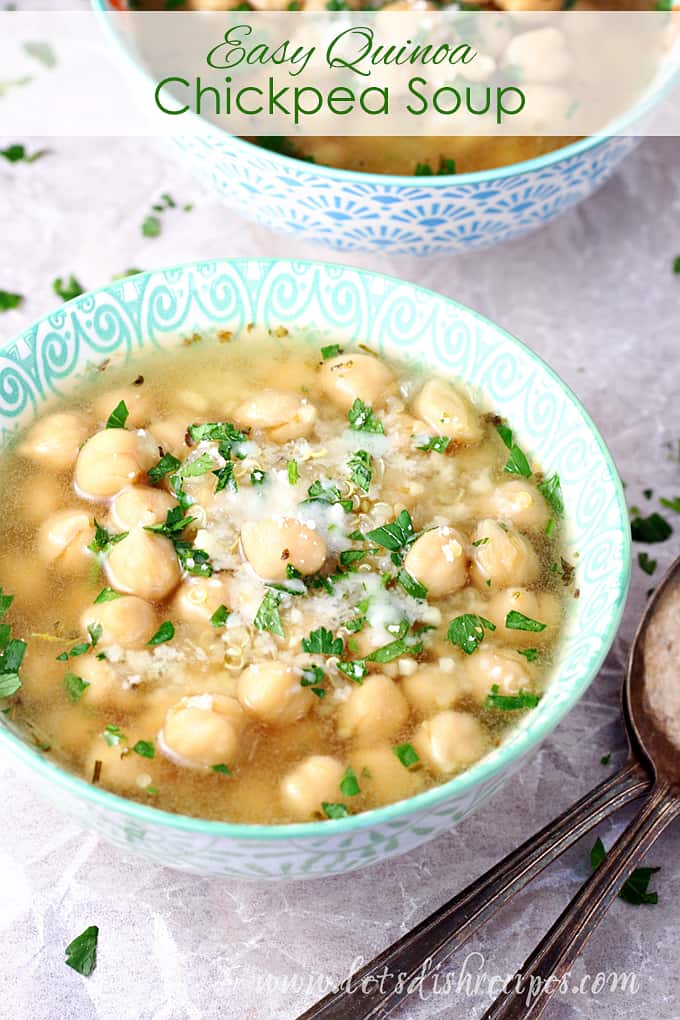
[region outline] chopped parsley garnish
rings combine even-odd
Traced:
[[[349,816],[349,811],[345,805],[337,803],[322,802],[322,809],[324,813],[329,819],[336,820],[344,818]]]
[[[231,422],[213,422],[197,425],[189,425],[188,434],[193,443],[197,444],[202,441],[210,441],[229,446],[229,452],[237,445],[246,441],[247,437],[245,433],[239,430]]]
[[[67,280],[61,277],[57,277],[53,282],[53,289],[56,295],[60,297],[65,301],[71,300],[83,294],[84,289],[77,279],[72,274]]]
[[[528,648],[524,649],[518,649],[518,653],[524,657],[525,657],[528,662],[534,662],[538,659],[539,653],[536,648]]]
[[[351,661],[339,661],[337,665],[338,670],[351,681],[359,685],[363,684],[363,682],[368,672],[368,668],[364,660],[353,660]]]
[[[325,679],[325,674],[322,668],[315,664],[303,667],[300,683],[302,687],[309,687],[314,694],[320,698],[325,697],[325,691],[322,685]]]
[[[470,655],[474,653],[484,638],[485,630],[495,631],[496,627],[492,622],[477,614],[462,614],[452,620],[449,625],[447,633],[448,640],[453,644],[461,648],[466,654]]]
[[[227,488],[234,492],[238,492],[238,484],[233,474],[234,462],[228,459],[223,467],[213,472],[217,479],[217,485],[214,492],[218,493]]]
[[[227,765],[222,763],[211,765],[211,770],[216,773],[226,775],[232,775],[231,771]]]
[[[451,442],[451,438],[444,436],[431,436],[426,439],[424,443],[417,444],[416,448],[422,451],[429,452],[433,451],[441,454],[445,454]]]
[[[204,550],[195,547],[189,542],[177,539],[174,542],[175,549],[180,565],[185,571],[193,576],[210,577],[213,575],[213,567],[208,553]]]
[[[24,299],[23,295],[16,293],[0,289],[0,311],[5,312],[16,308],[20,306]]]
[[[339,787],[343,796],[348,797],[353,797],[359,795],[361,792],[359,784],[355,773],[351,766],[348,766],[340,782]]]
[[[498,683],[491,686],[491,691],[486,697],[484,703],[484,708],[505,711],[512,711],[533,708],[539,703],[540,696],[527,691],[521,690],[515,695],[503,695],[499,693],[500,689]]]
[[[22,683],[18,673],[4,670],[0,673],[0,698],[6,698],[10,697],[16,693],[21,689]]]
[[[439,168],[436,175],[443,175],[456,174],[456,161],[450,158],[440,157]],[[432,176],[436,174],[428,162],[416,163],[414,171],[414,176]]]
[[[362,550],[345,550],[340,553],[339,558],[339,562],[343,567],[350,568],[356,563],[362,560],[368,555],[372,555],[379,551],[376,549],[371,549],[367,548]]]
[[[94,601],[95,605],[117,600],[123,596],[121,594],[110,587],[105,587],[99,593]]]
[[[554,518],[549,518],[546,524],[545,529],[545,533],[547,537],[551,537],[554,531],[555,527],[555,522]]]
[[[0,698],[7,698],[17,693],[22,687],[19,671],[22,664],[26,649],[26,643],[18,639],[12,639],[10,626],[4,623],[0,628]],[[3,594],[3,590],[0,586],[0,621],[5,616],[13,601],[13,595]]]
[[[632,905],[653,904],[658,903],[658,894],[654,892],[649,892],[648,887],[652,876],[661,869],[657,867],[641,867],[634,870],[622,887],[618,895],[624,901]],[[607,853],[599,836],[590,853],[590,863],[593,870],[597,869],[606,858]]]
[[[372,459],[370,453],[364,450],[357,450],[350,458],[348,464],[352,481],[364,492],[368,492],[372,481]]]
[[[393,752],[404,767],[409,768],[421,761],[416,751],[410,743],[403,743],[392,748]]]
[[[489,543],[490,539],[487,535],[487,537],[483,537],[472,542],[472,546],[476,548],[483,546]]]
[[[321,354],[324,361],[338,356],[343,352],[339,344],[332,344],[331,345],[327,345],[321,348]]]
[[[147,643],[148,646],[154,647],[168,642],[174,638],[175,634],[175,628],[172,622],[168,621],[164,621],[157,631]]]
[[[125,429],[127,420],[129,416],[129,411],[124,400],[121,400],[111,413],[106,423],[106,429]]]
[[[303,651],[310,654],[319,654],[331,656],[339,656],[343,653],[344,644],[343,639],[339,637],[334,637],[331,631],[321,627],[309,633],[308,637],[302,639],[301,646]]]
[[[535,620],[517,611],[513,610],[506,615],[505,626],[508,629],[540,633],[546,629],[546,624]]]
[[[118,746],[123,741],[127,739],[120,727],[114,724],[107,724],[103,733],[102,736],[108,746]]]
[[[658,565],[658,561],[650,558],[646,552],[642,551],[638,555],[638,562],[641,569],[648,575],[653,575]]]
[[[220,605],[215,611],[210,618],[210,622],[213,627],[217,629],[225,626],[227,620],[230,614],[229,609],[224,605]]]
[[[364,403],[360,398],[356,398],[352,406],[348,412],[348,419],[351,429],[357,431],[363,431],[376,434],[384,434],[384,428],[382,424],[376,416],[372,408]]]
[[[417,538],[410,515],[407,510],[402,510],[395,521],[377,528],[367,533],[367,538],[376,544],[393,552],[402,552]]]
[[[416,656],[422,651],[423,643],[418,634],[408,633],[408,625],[405,620],[399,627],[398,636],[395,640],[374,650],[371,654],[367,656],[367,661],[375,662],[383,664],[404,656]]]
[[[531,468],[525,454],[521,449],[514,441],[514,436],[512,431],[506,424],[500,424],[496,426],[498,433],[509,452],[509,457],[504,468],[505,473],[518,474],[524,477],[530,477],[532,473]]]
[[[104,554],[109,551],[112,546],[122,541],[128,536],[129,532],[123,532],[115,535],[107,531],[95,518],[93,522],[95,529],[95,536],[91,543],[90,542],[87,548],[95,554]]]
[[[267,477],[266,472],[260,469],[256,469],[251,472],[250,477],[251,484],[254,486],[258,486],[264,484]]]
[[[89,637],[89,641],[77,643],[68,651],[66,651],[57,656],[57,661],[66,661],[70,658],[80,657],[96,647],[103,633],[103,629],[101,623],[93,623],[88,625],[87,629]]]
[[[48,154],[49,150],[45,149],[38,150],[29,156],[28,152],[23,144],[13,144],[5,149],[0,149],[0,157],[4,158],[11,163],[23,162],[28,163],[33,163]]]
[[[254,624],[257,629],[261,631],[267,631],[281,637],[285,637],[285,634],[280,615],[279,608],[281,597],[279,593],[271,589],[266,592],[254,619]]]
[[[559,474],[554,474],[549,478],[538,483],[538,489],[541,494],[557,516],[562,516],[564,512],[564,505]]]
[[[137,754],[148,759],[153,759],[155,756],[155,746],[153,741],[148,741],[140,740],[133,746],[132,750]]]
[[[308,496],[302,503],[311,503],[318,502],[330,505],[334,505],[339,504],[345,512],[349,513],[352,509],[352,499],[342,498],[338,487],[330,484],[325,485],[319,480],[315,480],[308,489]]]
[[[185,514],[181,506],[176,506],[167,511],[166,518],[164,522],[160,524],[144,526],[144,530],[154,533],[163,535],[171,539],[177,536],[197,519],[193,517]]]
[[[181,468],[181,461],[169,453],[165,453],[161,458],[156,466],[150,469],[148,473],[148,477],[152,484],[157,484],[168,475],[175,473]]]
[[[397,575],[397,581],[406,592],[410,596],[417,599],[426,599],[428,592],[427,587],[415,578],[405,569],[401,568]]]
[[[74,703],[78,702],[90,684],[82,678],[70,672],[64,676],[64,685],[68,698]]]
[[[69,943],[65,950],[66,957],[65,963],[80,974],[87,977],[95,970],[99,928],[93,925],[85,929],[82,933]]]
[[[287,463],[287,473],[289,484],[294,485],[299,481],[299,471],[298,462],[295,460],[289,460]]]
[[[631,522],[631,532],[633,541],[649,544],[662,542],[668,539],[673,532],[673,528],[665,518],[657,512],[654,512],[647,517],[643,517],[636,515]]]

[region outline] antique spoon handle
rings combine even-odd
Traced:
[[[680,798],[666,787],[657,786],[639,813],[618,839],[604,861],[586,882],[524,964],[509,987],[500,994],[481,1020],[533,1020],[541,1015],[560,986],[560,982],[568,973],[584,945],[601,920],[624,882],[659,836],[680,812]]]
[[[537,834],[523,844],[361,969],[353,973],[350,982],[330,993],[301,1015],[297,1020],[362,1020],[388,1016],[408,994],[409,981],[427,965],[432,969],[458,948],[494,913],[520,889],[600,820],[646,791],[650,784],[649,776],[639,763],[629,759],[620,771],[604,781]]]

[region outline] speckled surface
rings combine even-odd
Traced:
[[[590,691],[508,789],[450,834],[409,855],[346,877],[283,885],[204,880],[162,869],[107,847],[40,799],[2,756],[3,823],[0,827],[0,1017],[41,1020],[291,1020],[326,987],[346,977],[355,957],[375,954],[604,777],[601,755],[612,751],[610,770],[624,757],[617,701],[623,658],[651,580],[636,565],[624,626],[607,664]],[[486,253],[427,261],[349,257],[345,261],[405,277],[446,293],[478,309],[526,341],[570,383],[600,426],[627,483],[630,502],[652,509],[659,495],[680,495],[680,465],[666,447],[680,439],[680,278],[671,271],[680,247],[680,140],[648,140],[602,192],[537,235]],[[31,165],[0,165],[0,287],[27,295],[22,308],[0,316],[0,339],[6,339],[55,306],[52,279],[73,272],[86,287],[101,285],[119,271],[227,255],[330,256],[322,250],[297,244],[236,219],[195,185],[160,142],[50,140],[51,156]],[[654,880],[660,899],[656,908],[616,903],[576,968],[574,983],[603,971],[637,975],[638,992],[566,993],[551,1010],[556,1020],[585,1017],[671,1020],[680,1016],[680,979],[677,958],[680,828],[661,839],[648,861],[663,867]],[[523,893],[468,946],[467,973],[503,976],[517,967],[586,876],[593,835],[581,842]],[[491,997],[482,979],[480,994],[466,994],[473,982],[458,981],[465,951],[452,961],[453,989],[447,996],[426,990],[397,1015],[404,1020],[478,1017]],[[63,965],[63,947],[90,923],[100,925],[99,967],[87,981]],[[160,238],[144,239],[139,229],[152,201],[164,190],[195,209],[166,213]],[[680,550],[676,536],[650,551],[663,567]],[[607,846],[624,820],[625,812],[599,828]],[[653,487],[654,499],[648,503],[641,490]]]

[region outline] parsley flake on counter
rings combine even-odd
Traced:
[[[301,644],[302,650],[309,654],[321,654],[331,656],[338,656],[342,654],[344,647],[344,643],[342,638],[333,636],[332,632],[322,626],[310,632],[308,637],[302,639]]]
[[[45,41],[28,41],[22,44],[24,52],[47,68],[52,70],[57,64],[57,56],[51,44]]]
[[[632,905],[657,904],[659,895],[655,892],[649,892],[648,887],[652,876],[661,869],[657,867],[641,867],[634,870],[622,887],[618,894],[619,898]],[[599,836],[590,852],[590,863],[593,871],[597,870],[608,855]]]
[[[340,782],[339,787],[342,794],[346,797],[353,797],[359,795],[361,791],[356,775],[351,766],[348,766]]]
[[[472,655],[483,641],[486,630],[495,631],[497,627],[492,622],[477,614],[462,614],[452,620],[449,625],[447,635],[449,641],[460,648],[465,654]]]
[[[159,236],[161,232],[161,223],[160,218],[156,215],[149,215],[142,221],[141,231],[144,237],[154,238]]]
[[[537,707],[536,706],[540,700],[540,696],[527,691],[521,690],[515,695],[503,695],[499,693],[500,688],[498,684],[492,685],[490,693],[486,697],[484,703],[484,708],[505,711],[513,711]]]
[[[680,275],[680,255],[675,257],[673,264],[673,272]]]
[[[410,743],[403,743],[392,748],[393,752],[403,766],[407,769],[420,762],[420,757],[416,751]]]
[[[129,416],[129,411],[124,400],[121,400],[111,413],[106,423],[106,429],[125,429],[127,420]]]
[[[680,514],[680,497],[675,497],[671,499],[661,497],[659,501],[662,506],[675,512]]]
[[[338,343],[323,346],[321,349],[322,360],[326,360],[337,357],[342,353],[342,349]]]
[[[210,618],[210,622],[213,627],[217,629],[225,626],[227,620],[230,614],[229,609],[224,605],[220,605],[215,611]]]
[[[376,416],[372,408],[363,402],[360,398],[356,398],[347,415],[351,430],[357,431],[363,431],[376,434],[384,434],[384,426]]]
[[[65,301],[71,300],[83,294],[85,290],[73,274],[67,279],[58,276],[53,282],[53,289],[56,295],[60,297]]]
[[[64,685],[67,695],[71,702],[75,703],[79,701],[85,691],[90,685],[87,681],[75,674],[68,672],[64,678]]]
[[[94,601],[95,605],[117,600],[123,596],[121,594],[110,587],[105,587],[99,593]]]
[[[281,597],[279,593],[273,590],[269,589],[265,594],[254,618],[254,626],[261,631],[267,631],[281,637],[285,637],[285,634],[280,615],[279,608]]]
[[[545,630],[547,625],[544,623],[535,620],[515,610],[512,610],[506,615],[505,626],[508,629],[539,633]]]
[[[638,555],[638,563],[641,569],[648,575],[653,575],[658,565],[658,561],[650,558],[646,552],[642,551]]]
[[[166,621],[162,623],[157,631],[147,643],[148,646],[154,647],[168,642],[174,638],[175,634],[175,628],[172,622]]]
[[[25,162],[30,164],[40,159],[50,152],[46,149],[38,150],[29,155],[23,144],[13,144],[5,149],[0,149],[0,157],[2,157],[11,163]]]
[[[604,766],[605,766],[609,765],[611,758],[611,753],[607,753],[600,758],[600,764]]]
[[[509,451],[509,457],[504,469],[505,473],[518,474],[527,478],[531,476],[532,472],[527,457],[521,449],[514,441],[514,435],[511,429],[505,424],[500,424],[496,426],[499,435],[505,445]]]
[[[115,535],[107,531],[95,518],[93,522],[95,529],[95,538],[88,544],[88,549],[97,555],[99,553],[104,554],[109,551],[112,546],[124,540],[130,533],[126,531]]]
[[[451,442],[451,438],[444,436],[430,436],[422,443],[416,445],[416,449],[427,452],[433,451],[441,454],[445,454]]]
[[[350,458],[348,464],[352,481],[364,492],[368,492],[372,481],[372,459],[370,453],[364,450],[357,450]]]
[[[0,289],[0,312],[5,312],[16,308],[20,306],[24,299],[23,295]]]
[[[99,928],[93,925],[87,928],[78,936],[68,944],[65,950],[65,964],[87,978],[94,971],[96,964],[97,947]]]
[[[631,532],[633,541],[649,544],[662,542],[668,539],[673,532],[673,528],[663,516],[656,511],[647,517],[642,517],[636,513],[631,522]]]
[[[334,820],[342,819],[349,816],[349,811],[345,805],[337,803],[322,802],[322,809],[327,818]]]

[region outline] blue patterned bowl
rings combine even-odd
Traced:
[[[580,698],[597,672],[619,624],[629,577],[630,548],[627,512],[618,475],[599,433],[572,393],[536,355],[496,325],[458,303],[398,279],[331,264],[253,259],[199,263],[135,276],[70,301],[0,350],[0,433],[5,444],[53,398],[70,392],[82,374],[106,359],[131,358],[141,350],[163,352],[196,331],[231,329],[239,343],[247,343],[247,323],[293,329],[317,347],[322,340],[361,341],[389,357],[426,364],[432,370],[474,386],[487,404],[510,421],[520,441],[549,472],[559,471],[566,504],[568,554],[576,564],[580,598],[574,601],[546,696],[500,746],[466,773],[403,802],[342,820],[271,827],[210,822],[168,813],[115,796],[58,768],[13,730],[10,720],[0,715],[0,744],[53,799],[116,845],[137,851],[162,864],[204,874],[260,878],[303,877],[341,873],[411,849],[453,826],[495,793]]]
[[[533,160],[490,171],[438,177],[393,176],[347,171],[309,163],[264,150],[188,113],[193,117],[192,133],[174,138],[191,169],[235,211],[276,231],[341,250],[423,255],[474,250],[522,236],[548,222],[589,195],[606,182],[639,141],[636,137],[590,137]],[[149,81],[143,68],[128,51],[121,48],[127,70],[148,90]],[[108,0],[90,0],[96,12],[112,11],[120,6]],[[112,45],[121,46],[118,37],[111,31]]]

